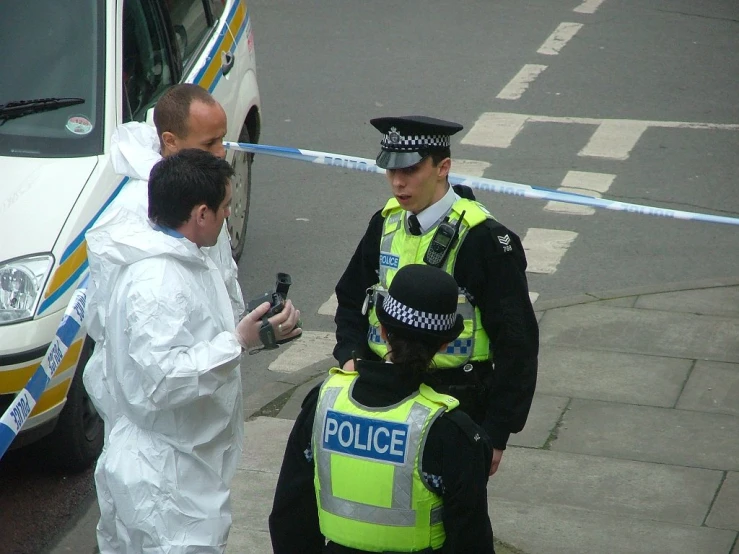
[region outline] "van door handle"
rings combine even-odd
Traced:
[[[232,52],[222,51],[222,62],[221,71],[224,76],[228,74],[234,66],[235,60],[235,56]]]

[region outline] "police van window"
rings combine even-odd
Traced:
[[[123,12],[123,52],[122,69],[124,112],[124,122],[133,119],[141,121],[145,119],[147,109],[152,106],[165,89],[174,83],[173,71],[161,16],[152,0],[125,0]]]
[[[225,6],[226,0],[208,0],[213,18],[216,20],[220,18],[223,13]]]
[[[54,158],[94,156],[102,153],[104,130],[103,119],[105,72],[105,0],[66,0],[0,1],[0,82],[0,156]],[[0,190],[11,185],[12,181],[0,175]]]
[[[208,34],[210,29],[205,2],[211,0],[165,0],[165,4],[169,10],[171,22],[175,33],[176,42],[180,58],[186,66],[191,60],[194,53],[198,51],[202,43]],[[220,0],[216,0],[213,4],[217,4]]]

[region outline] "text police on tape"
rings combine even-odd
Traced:
[[[404,423],[390,422],[358,416],[351,415],[329,410],[326,416],[323,427],[323,448],[330,451],[347,454],[352,456],[400,464],[405,463],[408,445],[408,425]]]

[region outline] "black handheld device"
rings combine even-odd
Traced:
[[[270,302],[270,309],[264,317],[268,318],[281,312],[286,301],[289,289],[292,283],[290,274],[284,273],[277,273],[275,289],[265,293],[260,296],[249,301],[247,305],[247,310],[252,311],[257,307],[265,302]]]
[[[265,350],[275,349],[280,345],[295,339],[296,337],[277,341],[274,329],[268,320],[271,317],[279,313],[283,310],[287,297],[289,289],[292,283],[290,274],[277,272],[275,290],[267,292],[260,296],[248,302],[246,310],[251,311],[265,302],[270,302],[270,308],[266,314],[262,317],[262,323],[259,331],[260,339]],[[296,327],[300,327],[301,323],[299,321]]]
[[[465,212],[463,212],[454,226],[450,223],[447,218],[439,224],[423,259],[425,264],[436,267],[440,267],[445,261],[456,240],[463,217]]]

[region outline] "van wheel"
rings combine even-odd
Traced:
[[[50,459],[55,466],[68,471],[77,472],[85,470],[96,461],[102,449],[104,436],[103,423],[84,387],[82,378],[84,368],[92,352],[94,343],[90,337],[86,337],[78,365],[69,390],[66,403],[58,419],[54,430],[46,443],[50,451]]]
[[[232,195],[231,214],[228,219],[227,226],[230,237],[232,256],[238,262],[244,250],[248,219],[251,183],[251,168],[254,155],[246,152],[236,151],[232,162],[235,174],[232,180]],[[252,138],[246,124],[244,124],[239,135],[239,142],[252,143]]]

